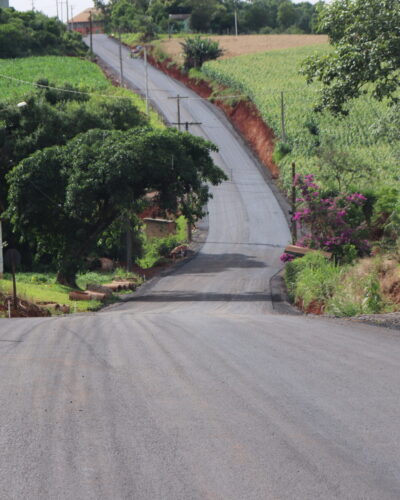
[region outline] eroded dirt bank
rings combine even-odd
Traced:
[[[272,157],[274,149],[275,137],[272,129],[268,127],[262,119],[257,109],[254,104],[248,101],[241,101],[233,105],[228,105],[222,100],[215,100],[214,104],[224,111],[232,123],[242,136],[248,143],[260,160],[269,170],[273,178],[278,178],[279,174],[278,166],[274,162]],[[179,81],[183,83],[202,97],[207,98],[211,96],[213,90],[207,82],[191,78],[186,74],[182,73],[172,60],[168,59],[161,62],[157,60],[151,55],[148,59],[153,66]]]

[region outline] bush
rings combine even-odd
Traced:
[[[186,38],[181,44],[183,48],[184,56],[184,66],[185,70],[189,70],[192,68],[201,68],[204,62],[216,59],[223,54],[223,50],[219,47],[219,43],[208,38],[204,38],[200,36]]]

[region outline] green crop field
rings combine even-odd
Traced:
[[[0,101],[12,104],[17,103],[34,90],[33,83],[40,79],[48,79],[51,83],[61,87],[65,83],[69,83],[93,94],[105,95],[111,97],[118,96],[132,99],[136,105],[141,111],[145,112],[145,103],[139,96],[128,90],[115,87],[109,82],[98,65],[89,61],[73,57],[45,56],[41,57],[32,57],[16,59],[6,59],[0,60]],[[162,126],[156,113],[151,112],[151,122],[153,126]]]
[[[305,79],[299,72],[302,61],[310,55],[328,53],[328,45],[295,48],[241,56],[225,60],[208,62],[202,68],[207,77],[232,88],[240,94],[246,95],[255,103],[263,118],[273,129],[278,141],[281,137],[281,91],[284,98],[287,142],[291,149],[290,153],[283,157],[276,156],[281,172],[282,183],[287,188],[290,183],[290,163],[295,160],[300,172],[316,174],[317,178],[326,186],[339,188],[353,186],[360,188],[371,188],[371,183],[390,184],[399,180],[399,169],[393,149],[387,139],[376,134],[376,124],[388,116],[388,107],[383,103],[364,97],[352,104],[350,115],[344,118],[335,118],[326,113],[318,114],[313,112],[313,105],[317,100],[318,85],[307,86]],[[335,177],[335,172],[345,172],[341,175]]]

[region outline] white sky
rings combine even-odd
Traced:
[[[17,10],[23,11],[32,9],[32,1],[35,9],[44,13],[49,16],[56,16],[57,8],[56,6],[58,1],[59,9],[59,16],[61,19],[61,4],[63,11],[63,19],[65,22],[66,16],[66,5],[65,0],[13,0],[9,0],[9,4]],[[69,18],[71,11],[71,5],[72,7],[74,16],[85,9],[93,6],[93,0],[67,0],[69,7]],[[307,0],[311,3],[316,3],[318,0]],[[304,0],[294,0],[295,4]]]

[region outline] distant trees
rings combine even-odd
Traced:
[[[127,131],[110,131],[92,130],[78,136],[63,146],[57,146],[38,151],[18,164],[7,176],[10,186],[8,215],[15,230],[40,252],[52,255],[58,271],[57,282],[70,286],[75,286],[75,276],[98,241],[117,222],[129,212],[137,210],[141,199],[148,190],[157,192],[160,207],[174,211],[181,210],[184,215],[190,219],[204,215],[204,207],[210,196],[207,183],[219,184],[226,176],[214,163],[209,154],[217,148],[203,139],[171,129],[156,131],[149,129],[134,129]]]
[[[31,11],[25,12],[20,12],[16,11],[12,8],[0,9],[0,58],[7,58],[24,57],[34,55],[84,55],[87,51],[87,47],[83,44],[81,35],[75,32],[67,31],[65,25],[56,19],[48,17],[41,13]]]
[[[309,2],[294,3],[290,0],[252,0],[251,2],[243,0],[151,0],[112,0],[108,4],[101,0],[97,0],[96,4],[102,9],[110,26],[118,26],[128,31],[145,31],[144,27],[149,23],[155,27],[154,31],[165,32],[169,26],[168,14],[191,14],[190,23],[191,30],[195,32],[224,33],[233,32],[234,20],[234,12],[236,9],[238,14],[240,33],[246,33],[270,32],[275,33],[287,32],[311,33],[314,29],[314,20],[318,9],[323,2],[314,5]]]

